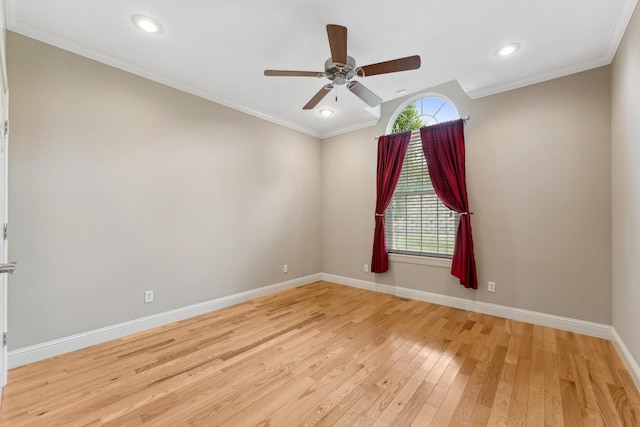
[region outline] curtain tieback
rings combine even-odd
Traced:
[[[464,212],[460,213],[460,215],[471,215],[475,213],[473,212]]]
[[[384,217],[384,214],[376,213],[375,212],[375,216],[378,217]]]

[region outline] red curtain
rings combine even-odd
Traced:
[[[380,273],[388,271],[388,255],[386,246],[385,235],[384,213],[392,198],[398,182],[405,156],[409,143],[411,131],[391,135],[381,136],[378,140],[378,152],[377,175],[376,185],[377,193],[375,215],[375,229],[371,267],[371,271],[375,273]]]
[[[477,289],[477,279],[466,185],[465,160],[464,125],[463,119],[452,121],[426,127],[420,129],[422,145],[432,183],[437,195],[447,207],[461,214],[456,236],[456,240],[452,262],[451,274],[459,279],[461,284],[468,288]]]

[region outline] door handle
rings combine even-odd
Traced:
[[[16,262],[11,262],[4,264],[0,264],[0,274],[3,273],[8,273],[13,274],[16,268]]]

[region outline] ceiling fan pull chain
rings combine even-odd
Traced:
[[[337,85],[335,86],[336,92],[335,101],[338,102],[338,87]]]

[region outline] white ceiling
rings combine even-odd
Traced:
[[[357,79],[385,101],[398,97],[397,92],[417,93],[435,85],[456,79],[472,99],[609,64],[613,57],[637,2],[633,0],[545,0],[527,1],[501,0],[403,0],[396,3],[386,0],[318,1],[280,0],[7,0],[7,29],[320,138],[372,125],[377,122],[380,113],[340,86],[336,103],[334,91],[313,110],[305,111],[301,108],[329,80],[305,77],[264,77],[263,69],[323,71],[324,62],[330,55],[326,29],[327,23],[348,26],[348,53],[361,66],[417,54],[422,57],[422,68],[416,70]],[[165,31],[159,35],[145,34],[132,24],[130,17],[137,14],[149,15],[161,22]],[[523,47],[514,55],[505,59],[494,54],[497,48],[508,42],[518,42]],[[317,113],[323,107],[334,109],[337,113],[327,119]]]

